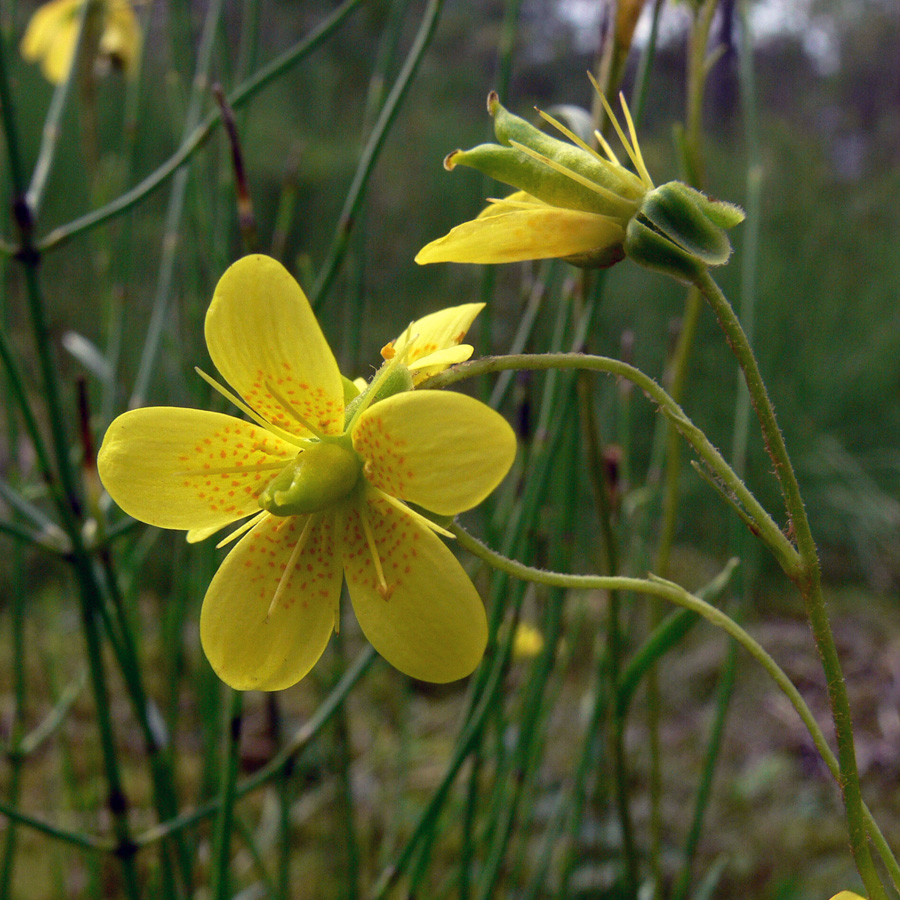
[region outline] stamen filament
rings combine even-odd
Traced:
[[[598,143],[610,159],[615,165],[622,166],[617,156],[611,146],[600,132],[599,130],[594,130],[594,136]]]
[[[256,514],[229,534],[216,545],[216,549],[220,549],[236,540],[243,535],[261,521],[264,517],[270,515],[266,511],[262,511]]]
[[[595,149],[591,147],[574,132],[564,125],[558,119],[536,107],[535,108],[539,115],[547,122],[559,131],[575,144],[593,156],[596,160],[604,165],[610,165],[609,160],[603,158]]]
[[[282,470],[291,458],[287,458],[281,461],[256,465],[228,467],[220,467],[199,469],[177,472],[172,474],[178,477],[220,475],[225,474],[237,474],[264,471]]]
[[[637,137],[633,120],[623,94],[620,91],[619,98],[628,127],[631,139],[636,156],[635,166],[650,190],[654,185],[644,162]]]
[[[361,504],[358,510],[364,533],[376,572],[378,583],[378,593],[386,600],[389,598],[391,591],[386,581],[377,548],[374,535],[364,506]]]
[[[409,516],[429,529],[440,535],[451,539],[455,539],[455,535],[416,511],[400,500],[369,484],[369,489],[381,499],[393,506],[402,513]]]
[[[536,151],[515,141],[511,141],[509,145],[544,164],[577,183],[612,202],[623,207],[623,213],[630,214],[636,206],[634,202],[620,196],[612,191],[597,184],[589,179]]]
[[[304,446],[303,439],[291,434],[278,426],[273,424],[257,413],[233,393],[199,368],[195,367],[197,374],[225,398],[243,412],[257,424],[277,435],[288,442],[296,446]]]
[[[300,554],[307,542],[313,525],[318,517],[311,514],[307,519],[302,532],[293,550],[274,594],[266,615],[266,622],[268,622],[280,599],[283,594]]]
[[[291,413],[295,420],[321,441],[327,440],[326,436],[320,429],[304,418],[288,400],[276,390],[271,381],[267,379],[264,383],[270,395],[274,398],[287,410]]]

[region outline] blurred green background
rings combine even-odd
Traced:
[[[896,721],[900,536],[900,6],[897,0],[760,0],[750,3],[759,124],[761,192],[754,343],[809,505],[861,714],[863,771],[896,836],[900,741]],[[488,139],[491,130],[483,99],[496,84],[506,2],[447,0],[438,28],[374,169],[344,263],[318,312],[344,373],[369,375],[382,345],[414,318],[441,307],[481,299],[484,274],[477,266],[415,266],[415,252],[504,190],[469,171],[444,172],[444,154]],[[53,340],[57,343],[67,406],[74,410],[76,379],[87,378],[96,433],[129,402],[156,297],[166,295],[162,343],[143,402],[208,406],[208,392],[192,367],[211,369],[202,338],[203,316],[221,271],[243,252],[236,218],[230,149],[219,128],[189,163],[183,216],[177,229],[165,238],[171,181],[129,211],[46,255],[41,270]],[[340,226],[340,212],[377,109],[401,67],[424,4],[368,0],[320,47],[236,113],[261,250],[280,257],[310,293]],[[848,872],[834,792],[809,757],[808,745],[755,671],[743,683],[725,755],[728,775],[703,849],[702,872],[725,861],[727,888],[760,897],[826,897],[832,874]],[[39,237],[118,196],[160,165],[180,145],[206,3],[157,2],[139,6],[148,50],[140,80],[99,79],[93,104],[77,93],[62,122],[61,142],[38,227]],[[506,107],[527,117],[534,106],[592,103],[585,70],[594,68],[606,4],[600,0],[523,0],[516,32]],[[386,779],[404,773],[390,742],[410,703],[424,736],[412,753],[428,786],[430,760],[445,757],[458,697],[397,692],[381,674],[371,691],[390,726],[385,736],[362,701],[352,711],[369,753],[361,753],[365,839],[378,843],[380,803],[394,807],[401,832],[412,816]],[[659,380],[685,302],[683,289],[626,261],[609,272],[587,346],[595,354],[623,355]],[[739,22],[735,3],[724,0],[712,31],[726,51],[711,73],[704,118],[709,192],[732,202],[747,203],[747,131],[737,77]],[[228,90],[323,21],[335,2],[227,2],[213,53],[212,77]],[[212,553],[187,549],[180,537],[154,532],[128,549],[142,577],[134,590],[164,643],[193,614],[213,566]],[[721,644],[693,635],[663,688],[666,707],[679,713],[664,736],[674,758],[666,818],[682,826],[683,786],[697,770],[698,740],[713,695]],[[685,5],[668,2],[638,134],[655,182],[679,177],[672,127],[684,117]],[[704,311],[683,406],[723,451],[731,447],[737,371],[711,314]],[[783,579],[749,547],[745,566],[752,574],[753,624],[825,710],[795,599]],[[703,581],[729,553],[730,514],[686,464],[673,570],[689,588]],[[35,4],[0,0],[0,13],[25,161],[36,156],[53,88],[14,52]],[[526,264],[496,268],[491,334],[474,332],[479,351],[506,352],[538,268]],[[28,558],[29,591],[51,624],[40,654],[45,679],[48,659],[65,658],[74,618],[60,602],[61,567]],[[36,385],[20,271],[3,258],[5,322]],[[643,483],[650,460],[654,410],[634,397],[629,490]],[[752,427],[747,480],[770,509],[780,509],[769,462]],[[191,707],[179,720],[196,759],[216,755],[212,726]],[[717,276],[736,307],[741,307],[746,226],[734,230],[735,256]],[[29,446],[22,440],[0,461],[11,482],[35,482]],[[617,436],[622,416],[616,385],[597,388],[605,435]],[[596,534],[582,529],[572,570],[597,570]],[[329,849],[330,823],[312,814],[296,827],[310,844]],[[585,841],[585,860],[603,857],[607,820],[599,815]],[[551,787],[567,778],[564,747],[548,754]],[[586,676],[586,637],[573,645],[569,676]],[[291,695],[287,715],[306,716],[314,706],[305,688]],[[315,785],[331,757],[306,759],[301,775]],[[167,241],[176,248],[171,283],[159,276]],[[217,686],[206,672],[197,689],[214,710]],[[559,709],[576,720],[583,697],[565,693]],[[795,872],[802,858],[817,859],[817,874],[807,882]],[[195,589],[169,597],[180,566]],[[10,201],[6,147],[0,148],[0,183]],[[195,794],[199,799],[215,789],[210,767]],[[637,752],[633,778],[646,780],[646,760]],[[579,897],[605,897],[587,878]],[[316,674],[309,689],[323,693],[329,676]],[[86,715],[73,730],[75,749],[84,738]],[[205,83],[200,93],[204,112],[215,107]],[[559,263],[552,277],[561,282],[574,272]],[[262,702],[251,701],[250,718],[264,719]],[[630,61],[623,88],[630,93],[636,58]],[[334,885],[308,876],[328,897]],[[549,322],[537,328],[537,344],[553,329]],[[870,685],[887,685],[873,700]]]

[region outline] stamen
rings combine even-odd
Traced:
[[[598,143],[607,155],[610,161],[616,165],[621,167],[621,164],[617,156],[605,138],[598,130],[594,130],[594,135]]]
[[[326,440],[326,436],[320,429],[304,418],[290,402],[276,390],[271,381],[267,379],[264,383],[266,388],[272,397],[278,401],[284,408],[288,410],[295,419],[321,441]]]
[[[253,410],[242,400],[198,367],[194,367],[197,374],[218,392],[243,412],[257,424],[277,435],[288,442],[296,446],[303,446],[302,439],[290,433],[268,421]]]
[[[576,145],[590,154],[599,162],[605,165],[609,165],[609,160],[605,159],[593,148],[589,145],[576,134],[551,115],[536,107],[536,110],[541,117],[568,138]]]
[[[382,566],[375,542],[375,538],[365,510],[361,505],[358,511],[370,553],[372,557],[376,572],[378,582],[377,591],[386,602],[393,592],[395,585],[388,585],[384,575]]]
[[[625,135],[613,111],[593,75],[588,71],[588,76],[623,146],[645,185],[650,189],[654,188],[640,151],[633,122],[623,95],[619,95],[633,145]]]
[[[269,515],[266,511],[262,511],[256,514],[236,529],[223,539],[216,545],[216,549],[220,549],[238,539],[262,520],[262,518]]]
[[[283,594],[300,554],[307,542],[313,525],[318,517],[311,514],[307,519],[302,532],[293,550],[274,594],[266,615],[266,622],[268,622],[280,599]]]
[[[628,127],[634,150],[637,158],[635,162],[635,166],[650,190],[654,186],[644,162],[637,137],[633,120],[623,94],[620,91],[619,98]]]
[[[412,518],[434,532],[450,539],[455,539],[455,535],[416,511],[398,499],[369,484],[368,488],[380,498],[396,508],[400,512]]]
[[[623,211],[634,209],[635,204],[610,190],[601,186],[576,172],[566,167],[554,160],[515,141],[510,141],[511,146],[583,186],[614,203],[623,206]]]
[[[279,470],[283,469],[290,458],[277,462],[246,466],[206,468],[172,473],[177,477],[194,476],[203,476],[229,474],[237,474],[262,471]]]

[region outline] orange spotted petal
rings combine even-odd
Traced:
[[[352,436],[354,448],[365,460],[364,472],[369,483],[390,495],[412,502],[440,515],[454,515],[478,504],[497,486],[509,470],[515,455],[516,443],[513,431],[501,416],[484,404],[466,395],[441,391],[408,391],[391,396],[370,406],[360,417]]]
[[[252,255],[239,260],[226,270],[218,284],[206,317],[205,332],[210,355],[218,370],[250,407],[267,420],[295,435],[308,436],[311,429],[334,435],[341,433],[344,423],[344,390],[337,363],[300,286],[280,263],[266,256]]]
[[[355,614],[366,637],[389,663],[411,677],[432,682],[448,682],[468,676],[478,664],[486,646],[487,626],[484,608],[476,589],[453,554],[431,530],[381,498],[370,495],[345,509],[343,555],[345,575]]]
[[[291,686],[306,675],[323,653],[335,622],[342,580],[340,555],[334,546],[332,516],[326,515],[284,517],[266,516],[229,553],[212,581],[202,604],[200,630],[203,649],[215,673],[236,690],[278,690]]]
[[[255,424],[214,412],[168,407],[150,407],[128,411],[114,420],[107,431],[98,455],[99,477],[114,500],[126,513],[149,524],[165,528],[214,531],[259,509],[257,498],[260,492],[297,453],[297,448]]]

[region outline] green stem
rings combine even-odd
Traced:
[[[226,729],[226,738],[221,781],[211,874],[210,895],[214,900],[227,900],[231,895],[229,873],[231,853],[231,842],[234,819],[234,806],[237,796],[236,792],[237,778],[240,759],[240,743],[243,702],[243,693],[239,691],[231,691],[231,702]]]
[[[521,354],[499,357],[487,357],[455,366],[423,382],[419,388],[441,388],[472,377],[513,369],[524,370],[569,369],[603,372],[624,378],[639,387],[670,421],[674,423],[679,431],[728,491],[741,503],[757,531],[757,535],[769,548],[783,567],[797,566],[797,552],[770,516],[738,477],[703,432],[692,423],[678,404],[655,381],[635,367],[621,361],[605,357],[573,353],[549,353],[539,355]]]
[[[335,687],[318,707],[315,712],[295,733],[274,757],[257,771],[235,787],[235,799],[239,799],[280,774],[309,743],[315,738],[345,700],[351,690],[368,669],[377,656],[373,648],[369,644],[360,653]],[[215,813],[221,806],[222,798],[218,797],[198,808],[169,821],[150,828],[136,838],[135,843],[139,846],[145,846],[191,826]]]
[[[36,244],[36,250],[44,252],[70,240],[79,234],[129,210],[160,186],[177,171],[209,137],[220,120],[220,113],[216,108],[206,118],[183,142],[173,155],[136,186],[104,206],[50,232]],[[303,59],[333,33],[364,0],[347,0],[306,36],[229,94],[228,101],[231,108],[238,109],[289,68]],[[0,102],[0,112],[5,105]]]
[[[799,555],[785,570],[801,592],[809,622],[824,669],[838,748],[840,771],[839,782],[843,796],[850,844],[856,866],[865,886],[869,900],[886,900],[886,893],[876,873],[867,842],[864,810],[855,755],[851,714],[842,670],[822,593],[818,556],[798,484],[773,408],[753,353],[739,320],[721,290],[705,269],[697,278],[695,284],[710,304],[741,367],[762,432],[765,446],[775,468],[775,473],[781,487]]]
[[[574,590],[632,591],[659,598],[696,613],[730,636],[758,662],[788,699],[808,731],[818,752],[841,788],[844,778],[843,771],[815,717],[790,679],[763,647],[737,623],[722,611],[676,584],[652,575],[645,579],[621,576],[573,575],[540,570],[506,558],[491,550],[455,523],[449,527],[462,547],[508,576],[540,584]],[[862,804],[861,813],[864,833],[867,828],[880,852],[887,858],[892,877],[896,879],[900,872],[877,825],[866,807]],[[876,880],[877,894],[869,894],[870,900],[874,896],[888,900],[880,881]]]
[[[38,215],[62,130],[62,120],[71,91],[71,86],[77,79],[81,63],[82,45],[89,29],[87,25],[89,16],[96,16],[99,11],[97,3],[84,3],[78,15],[77,37],[70,68],[66,77],[55,88],[43,127],[41,143],[30,183],[25,198],[31,217],[35,220]],[[94,23],[90,30],[96,30]]]
[[[347,248],[355,217],[363,201],[370,176],[393,122],[437,26],[444,0],[429,0],[421,23],[409,53],[376,121],[362,154],[344,203],[329,250],[318,277],[310,298],[314,310],[320,305],[332,284]]]

